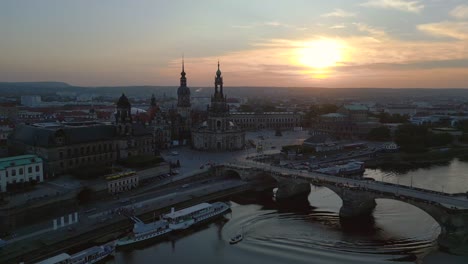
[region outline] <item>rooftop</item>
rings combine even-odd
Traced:
[[[334,118],[345,117],[345,115],[338,113],[330,113],[326,114],[320,116],[322,117],[329,118]]]
[[[17,156],[2,158],[0,158],[0,170],[3,170],[9,167],[27,165],[29,164],[42,162],[42,159],[35,155],[20,155],[22,156]]]
[[[198,211],[211,207],[211,204],[207,203],[202,203],[197,205],[196,205],[171,213],[165,215],[166,218],[171,218],[173,219],[190,214],[194,212]]]
[[[292,115],[296,113],[292,112],[233,112],[230,114],[235,115],[277,115],[279,114]]]
[[[348,110],[355,111],[367,111],[368,109],[369,108],[364,105],[360,104],[347,104],[342,106],[344,107],[344,108]]]

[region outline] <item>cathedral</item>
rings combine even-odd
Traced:
[[[229,112],[229,107],[227,103],[227,97],[224,93],[223,88],[223,79],[220,68],[219,61],[215,79],[215,88],[213,96],[211,98],[211,105],[207,107],[208,116],[207,120],[196,126],[192,127],[191,133],[192,137],[192,145],[194,149],[208,151],[229,151],[243,149],[245,144],[245,132],[234,123]],[[179,103],[181,99],[179,94]]]

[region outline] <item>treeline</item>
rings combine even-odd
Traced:
[[[453,136],[447,133],[434,133],[430,131],[428,127],[424,126],[409,124],[400,125],[395,132],[395,141],[400,147],[402,151],[407,152],[422,152],[427,150],[432,147],[439,147],[447,145],[453,143]]]
[[[390,114],[385,112],[382,112],[375,116],[380,119],[379,120],[380,123],[407,123],[409,120],[409,115],[394,114]]]
[[[312,120],[318,117],[318,116],[330,113],[334,113],[338,110],[338,106],[334,104],[322,104],[320,105],[311,105],[308,110],[305,114],[304,117],[304,126],[306,126],[306,127],[310,125]]]
[[[393,139],[400,147],[401,151],[412,153],[425,151],[432,147],[439,147],[448,145],[452,143],[454,139],[453,136],[447,133],[434,133],[426,126],[410,124],[401,124],[395,131],[395,132],[392,138],[391,132],[388,128],[384,126],[372,129],[369,133],[367,138],[370,140],[383,141],[388,141]]]

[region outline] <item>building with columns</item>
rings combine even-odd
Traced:
[[[245,142],[245,132],[233,122],[232,118],[229,111],[229,107],[227,103],[227,96],[225,96],[223,89],[223,79],[218,61],[218,69],[215,78],[215,90],[213,95],[211,98],[211,105],[207,107],[208,116],[207,120],[192,128],[192,147],[198,150],[213,151],[238,150],[244,148]]]
[[[247,130],[270,129],[293,129],[296,127],[302,127],[302,118],[303,114],[296,112],[232,112],[231,115],[233,121],[239,126],[243,129]]]

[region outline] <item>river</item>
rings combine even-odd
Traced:
[[[271,192],[241,194],[231,199],[232,211],[223,218],[192,230],[188,233],[170,237],[165,240],[127,251],[118,251],[110,263],[202,263],[206,264],[217,263],[288,264],[311,263],[441,263],[468,263],[468,256],[455,256],[439,251],[436,240],[441,228],[429,215],[414,206],[393,200],[379,199],[372,217],[345,222],[340,221],[338,214],[341,204],[340,198],[328,189],[320,187],[312,187],[311,193],[306,197],[279,203],[273,200]],[[468,169],[468,163],[455,160],[448,165],[415,170],[403,174],[367,169],[364,176],[386,181],[449,192],[466,192],[468,188],[468,180],[466,176]],[[229,245],[228,239],[242,230],[244,234],[244,240],[236,245]]]

